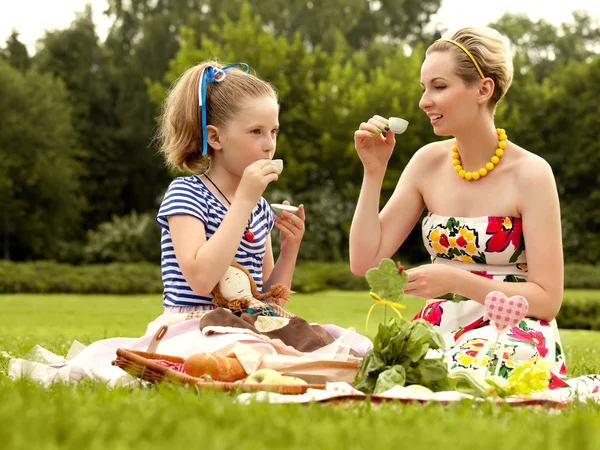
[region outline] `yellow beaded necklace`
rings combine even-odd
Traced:
[[[504,153],[507,143],[507,135],[505,130],[498,128],[497,132],[499,140],[497,149],[496,149],[495,154],[486,165],[477,171],[473,172],[467,172],[462,166],[456,140],[454,138],[454,144],[452,148],[452,162],[455,170],[461,178],[463,178],[469,181],[473,180],[477,180],[487,175],[488,172],[492,171],[499,162]]]

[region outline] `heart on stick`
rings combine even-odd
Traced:
[[[497,291],[493,291],[487,295],[484,304],[486,312],[491,324],[496,328],[499,333],[502,333],[513,327],[518,325],[523,318],[525,318],[528,311],[529,305],[526,299],[521,296],[515,296],[508,298],[504,293]]]

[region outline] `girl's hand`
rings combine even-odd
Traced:
[[[282,211],[282,216],[275,215],[275,226],[280,232],[281,253],[292,251],[298,252],[305,230],[305,213],[303,204],[298,206],[298,215],[286,211]],[[287,200],[282,203],[285,205],[291,205]]]
[[[406,270],[408,277],[408,281],[404,288],[404,293],[427,299],[433,299],[446,294],[456,292],[456,288],[457,270],[463,270],[440,264],[426,264],[418,267]]]
[[[387,125],[387,119],[379,115],[375,115],[366,123],[361,123],[358,130],[354,133],[355,147],[357,152],[366,171],[371,172],[377,172],[385,169],[393,151],[396,142],[394,132],[384,130]],[[385,138],[382,132],[386,132]]]
[[[277,170],[276,166],[269,160],[265,159],[260,159],[246,167],[243,173],[238,190],[241,196],[254,206],[259,200],[269,183],[278,179]]]

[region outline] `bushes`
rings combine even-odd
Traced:
[[[159,266],[147,263],[137,263],[133,264],[117,263],[97,265],[74,266],[52,262],[41,261],[25,263],[0,262],[0,293],[67,293],[90,294],[119,294],[162,293],[162,284]]]
[[[566,264],[564,273],[565,277],[565,289],[600,289],[600,266],[596,266],[572,263],[570,264]]]
[[[600,331],[600,299],[591,297],[586,299],[575,299],[565,298],[557,319],[558,326],[561,328],[574,329],[593,330]]]
[[[20,263],[0,261],[0,294],[15,293],[67,293],[90,294],[161,294],[163,289],[159,266],[148,263],[119,263],[78,266],[42,261],[38,262]],[[368,286],[364,278],[353,275],[346,263],[326,263],[312,262],[299,265],[296,270],[291,289],[297,292],[308,293],[331,289],[344,290],[367,290]],[[566,298],[557,319],[560,328],[600,330],[600,296],[590,294],[588,298],[583,291],[583,298]],[[598,268],[594,267],[579,266],[566,268],[567,287],[572,288],[593,287],[598,289]]]
[[[160,261],[160,228],[154,221],[154,215],[147,213],[142,214],[132,211],[128,216],[114,216],[110,222],[101,223],[96,230],[88,230],[88,241],[83,249],[84,263],[105,263],[118,262],[127,263]]]
[[[112,293],[116,294],[159,293],[163,291],[159,266],[148,263],[114,263],[77,266],[46,261],[21,263],[0,261],[0,293]],[[292,289],[297,292],[307,293],[331,289],[348,290],[367,290],[368,286],[364,278],[353,275],[347,263],[306,262],[296,267],[292,285]],[[567,265],[565,269],[565,289],[600,289],[600,267],[580,265]]]
[[[292,290],[297,292],[308,293],[330,289],[349,290],[368,290],[368,285],[364,278],[353,275],[348,264],[344,263],[332,263],[310,262],[299,265],[295,271],[292,283]]]

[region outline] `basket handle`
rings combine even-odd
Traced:
[[[157,331],[153,337],[147,349],[148,354],[149,353],[155,353],[158,345],[159,343],[163,338],[166,334],[168,330],[168,326],[166,325],[162,325]]]

